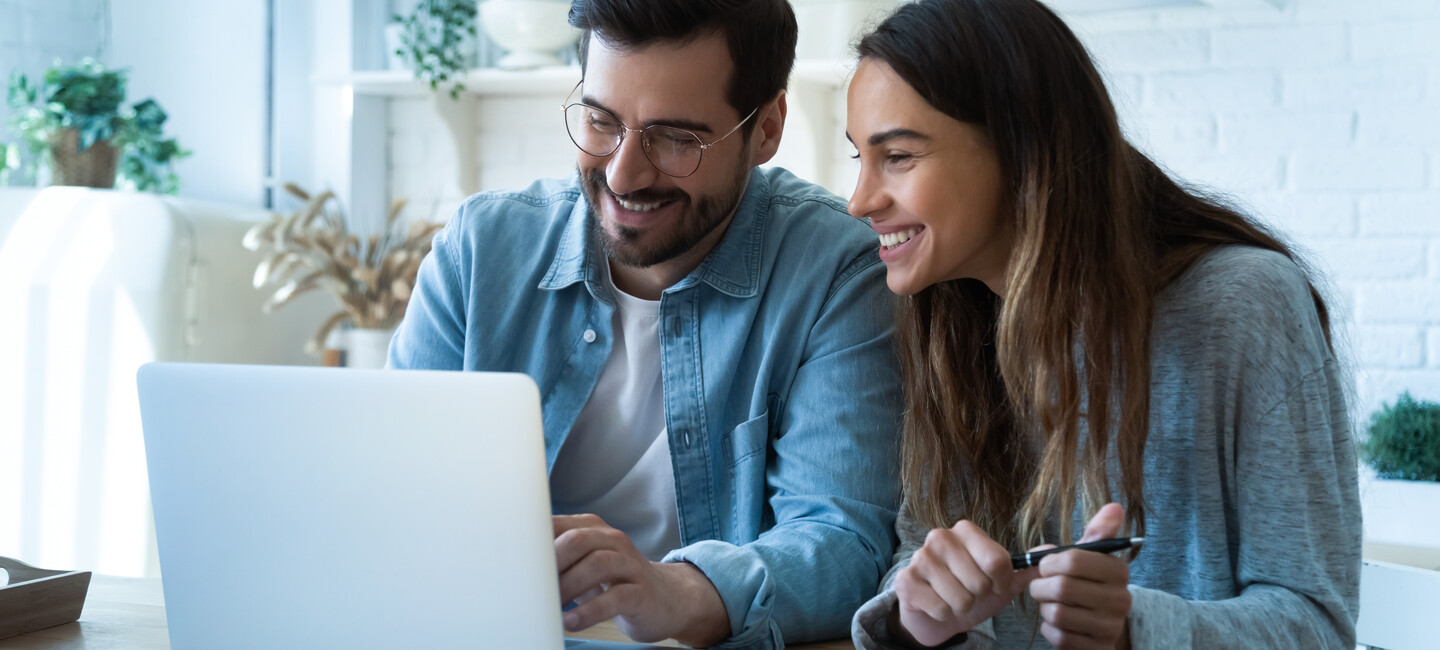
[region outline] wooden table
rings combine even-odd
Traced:
[[[95,575],[92,579],[83,612],[79,621],[0,641],[0,649],[92,650],[103,649],[147,650],[168,650],[169,644],[162,588],[159,579],[125,578]],[[612,623],[608,622],[571,636],[602,640],[629,641]],[[848,639],[790,647],[808,650],[837,650],[852,648]],[[661,645],[680,645],[668,642]]]

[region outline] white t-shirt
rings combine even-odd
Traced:
[[[680,545],[673,469],[665,421],[661,372],[659,328],[660,302],[633,297],[616,288],[607,269],[604,274],[618,306],[613,314],[614,346],[594,390],[557,455],[550,477],[552,506],[557,514],[596,514],[612,527],[625,532],[642,553],[655,562]]]

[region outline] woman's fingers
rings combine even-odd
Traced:
[[[1117,503],[1109,503],[1102,507],[1087,524],[1080,543],[1095,541],[1119,536],[1124,524],[1124,508]]]
[[[926,604],[922,609],[935,620],[947,620],[961,616],[974,605],[975,595],[964,586],[953,570],[949,556],[956,552],[953,548],[927,542],[916,554],[907,570],[911,572],[912,589],[929,591],[923,597]],[[929,600],[930,593],[941,602],[943,608]],[[896,592],[905,601],[905,594],[900,594]]]
[[[1069,576],[1098,583],[1127,585],[1129,577],[1129,566],[1125,559],[1090,551],[1072,550],[1047,556],[1041,559],[1039,566],[1041,577],[1062,576]]]
[[[913,574],[907,569],[898,576],[894,586],[901,608],[910,612],[922,614],[932,622],[944,621],[950,619],[951,607],[931,586],[924,578]]]
[[[1113,650],[1114,643],[1107,643],[1085,635],[1060,629],[1042,621],[1040,628],[1041,635],[1052,645],[1059,650]]]
[[[1030,583],[1029,590],[1032,598],[1039,602],[1055,602],[1113,614],[1128,615],[1132,602],[1132,597],[1125,585],[1112,583],[1099,583],[1070,576],[1055,576],[1040,578]]]
[[[1010,591],[1014,576],[1014,572],[1009,551],[989,537],[987,533],[969,521],[961,521],[950,529],[954,539],[958,541],[963,550],[965,561],[955,568],[977,572],[972,581],[961,579],[968,586],[973,587],[973,593],[980,595],[987,593],[1002,594]]]
[[[1042,620],[1058,629],[1090,636],[1101,640],[1117,638],[1125,624],[1125,619],[1104,614],[1088,609],[1052,602],[1045,602],[1040,605],[1039,612]]]

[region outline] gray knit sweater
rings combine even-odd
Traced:
[[[1152,379],[1150,431],[1145,452],[1146,544],[1131,568],[1130,636],[1134,648],[1354,648],[1362,545],[1356,462],[1347,413],[1345,377],[1330,354],[1303,276],[1293,262],[1274,252],[1239,246],[1218,249],[1200,260],[1159,296],[1152,332]],[[929,530],[902,510],[896,525],[901,544],[879,594],[856,613],[851,629],[857,648],[897,648],[885,630],[885,620],[897,603],[892,583]],[[1034,620],[1014,605],[972,631],[963,648],[1048,646]]]

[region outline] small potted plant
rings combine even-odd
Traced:
[[[17,112],[10,121],[34,156],[27,171],[33,180],[35,168],[42,163],[50,167],[52,184],[107,188],[118,186],[136,190],[173,194],[178,191],[178,179],[172,163],[190,154],[173,139],[165,139],[162,130],[168,114],[151,98],[123,108],[126,92],[125,70],[109,70],[91,58],[73,66],[58,65],[48,70],[38,85],[22,74],[12,74],[7,95],[8,104]],[[9,147],[5,167],[18,166]]]
[[[10,184],[10,177],[12,172],[20,168],[19,148],[16,144],[10,143],[0,144],[0,187],[8,187]]]
[[[440,83],[454,81],[448,92],[453,100],[465,89],[458,78],[463,75],[475,46],[477,35],[475,0],[421,0],[409,15],[394,15],[392,20],[402,26],[401,47],[395,53],[409,63],[417,79],[428,81],[432,90],[437,90]]]
[[[1440,404],[1416,400],[1406,391],[1393,405],[1385,405],[1371,417],[1366,439],[1359,445],[1360,457],[1375,471],[1375,479],[1361,486],[1367,540],[1421,546],[1440,547]]]
[[[431,248],[432,237],[444,224],[416,221],[404,223],[399,217],[407,201],[398,198],[391,204],[383,232],[364,237],[351,231],[333,193],[328,191],[314,196],[291,183],[283,186],[288,193],[306,203],[288,216],[277,214],[270,222],[257,225],[246,234],[243,244],[247,249],[271,253],[257,266],[253,279],[255,288],[276,287],[262,309],[266,314],[317,288],[330,289],[343,308],[325,321],[307,347],[307,352],[319,355],[330,335],[341,324],[350,322],[350,365],[356,367],[378,367],[384,365],[384,350],[393,331],[403,318],[421,262]]]

